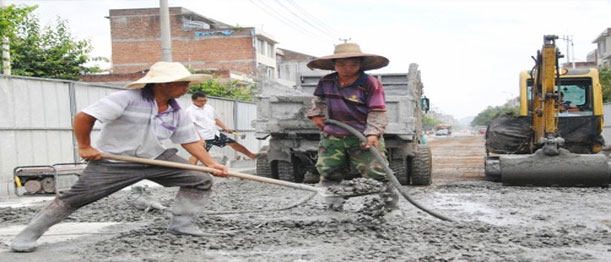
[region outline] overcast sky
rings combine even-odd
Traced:
[[[170,7],[184,7],[202,15],[232,25],[261,28],[279,42],[278,47],[317,56],[332,54],[334,44],[340,43],[339,38],[349,38],[360,45],[364,52],[384,55],[390,59],[389,66],[376,72],[389,73],[407,72],[410,62],[419,64],[427,96],[437,111],[460,118],[475,115],[490,105],[494,106],[502,104],[511,97],[518,95],[518,75],[521,70],[530,69],[533,65],[532,57],[541,46],[544,34],[569,35],[573,37],[575,61],[585,61],[587,54],[597,47],[591,42],[611,25],[611,0],[516,0],[506,1],[484,0],[473,1],[352,0],[169,0]],[[95,49],[93,55],[111,58],[110,28],[107,16],[110,9],[159,7],[159,1],[155,0],[53,0],[41,1],[5,0],[5,4],[28,5],[38,5],[36,12],[44,25],[52,24],[57,16],[68,21],[73,35],[80,39],[90,39]],[[558,45],[562,52],[566,53],[566,43],[559,40]]]

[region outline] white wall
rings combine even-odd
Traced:
[[[79,161],[71,128],[73,116],[76,112],[111,93],[122,90],[122,88],[71,81],[0,75],[0,104],[3,108],[0,118],[0,184],[5,184],[13,180],[13,169],[18,166],[45,165]],[[217,98],[210,98],[209,103],[216,109],[222,120],[227,126],[246,134],[246,139],[233,138],[253,152],[257,152],[264,142],[254,139],[254,130],[251,126],[251,122],[256,118],[256,105],[252,103],[240,102]],[[217,156],[224,155],[230,160],[236,159],[240,155],[228,147],[221,149],[214,147],[210,153]],[[178,100],[182,108],[186,108],[191,104],[190,95],[185,95]],[[97,123],[92,136],[92,143],[95,145],[100,127]],[[167,146],[180,148],[183,158],[189,155],[178,145],[173,145],[168,141]]]

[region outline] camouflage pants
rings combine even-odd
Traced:
[[[338,137],[326,134],[323,134],[319,145],[318,158],[316,165],[317,170],[324,180],[331,181],[341,181],[346,173],[350,172],[350,164],[364,177],[384,182],[389,180],[384,170],[384,166],[380,164],[369,150],[361,147],[361,142],[357,137],[349,136]],[[385,146],[383,138],[380,138],[377,150],[381,153],[387,165],[385,153]]]

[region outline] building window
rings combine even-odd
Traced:
[[[266,51],[266,55],[269,57],[274,58],[273,53],[274,53],[273,50],[273,45],[266,42],[266,46],[267,50]]]
[[[265,55],[265,41],[259,40],[261,39],[256,39],[257,45],[257,50],[259,54],[264,55]]]

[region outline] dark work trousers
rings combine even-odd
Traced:
[[[145,179],[155,182],[166,187],[172,187],[174,186],[195,188],[203,191],[211,189],[213,182],[212,177],[208,173],[165,167],[122,162],[113,162],[105,160],[90,161],[77,182],[72,186],[70,190],[61,194],[58,198],[71,207],[76,209],[96,201],[135,183]],[[155,159],[189,164],[188,160],[176,155],[177,149],[172,148],[167,150]]]

